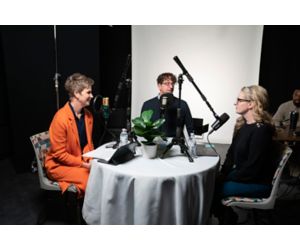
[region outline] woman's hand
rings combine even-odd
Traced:
[[[83,167],[89,169],[91,168],[91,163],[90,162],[86,163],[88,162],[82,162],[81,167]]]

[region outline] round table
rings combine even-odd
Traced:
[[[116,166],[98,162],[95,158],[92,162],[92,166],[87,186],[82,213],[85,220],[88,224],[140,224],[144,225],[149,224],[206,224],[208,221],[210,208],[213,196],[216,170],[219,165],[219,157],[208,157],[202,156],[194,159],[194,162],[189,162],[187,157],[181,154],[179,146],[173,146],[164,159],[149,159],[142,157],[138,148],[135,158],[128,162]],[[113,149],[108,149],[102,146],[97,149],[97,156],[106,155],[110,150],[113,154]]]

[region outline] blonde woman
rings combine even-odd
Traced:
[[[243,87],[239,93],[235,103],[236,113],[240,115],[236,122],[232,143],[227,153],[226,158],[221,170],[217,185],[217,195],[219,204],[221,198],[229,196],[264,197],[268,197],[270,193],[272,179],[276,166],[273,160],[272,151],[273,140],[272,140],[275,130],[271,115],[267,112],[268,104],[268,96],[267,92],[263,87],[256,85]]]

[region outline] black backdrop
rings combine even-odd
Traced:
[[[272,113],[276,112],[277,108],[281,103],[292,99],[293,90],[300,87],[300,26],[264,26],[261,58],[259,83],[268,90],[270,98],[270,112]]]
[[[18,172],[29,171],[34,155],[29,137],[34,134],[48,129],[53,116],[56,111],[56,98],[53,78],[55,73],[54,40],[54,26],[0,26],[0,102],[1,106],[0,113],[0,131],[1,138],[0,145],[1,157],[12,157],[15,168]],[[63,86],[66,78],[74,72],[80,72],[89,76],[95,80],[94,93],[113,98],[121,75],[123,65],[127,56],[131,50],[131,26],[57,26],[58,71],[61,75],[59,81],[60,107],[68,100]],[[102,125],[101,116],[95,116],[94,141],[96,145],[102,132]],[[120,103],[121,108],[127,104]]]

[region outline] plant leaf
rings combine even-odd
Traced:
[[[153,114],[153,110],[149,109],[151,110],[147,110],[143,111],[141,116],[144,121],[146,124],[150,122],[151,122],[151,118]]]

